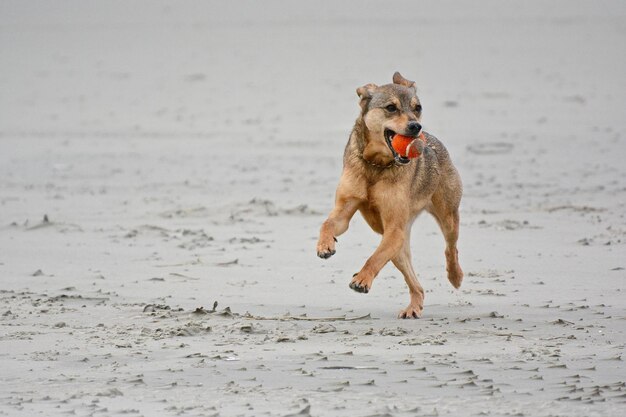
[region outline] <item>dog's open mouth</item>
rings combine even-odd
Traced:
[[[409,163],[410,159],[406,157],[400,156],[395,150],[392,145],[393,138],[397,133],[389,129],[384,129],[384,137],[387,144],[393,155],[396,164],[401,165],[405,165]]]

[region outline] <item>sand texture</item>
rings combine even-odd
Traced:
[[[4,1],[0,3],[0,416],[410,416],[626,416],[626,114],[626,5],[621,1],[491,2],[202,2],[149,1]],[[424,313],[420,320],[397,320],[396,315],[410,300],[403,278],[391,265],[384,267],[368,295],[352,292],[347,285],[380,241],[357,214],[329,261],[315,257],[318,228],[332,207],[345,142],[359,110],[355,88],[370,82],[386,84],[395,70],[416,81],[424,110],[423,125],[446,144],[464,182],[459,252],[466,279],[457,291],[446,280],[443,237],[428,214],[417,219],[412,234],[413,262],[426,293]]]

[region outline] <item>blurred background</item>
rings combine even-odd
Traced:
[[[313,253],[318,227],[331,206],[341,168],[343,149],[359,109],[355,89],[367,83],[387,84],[395,70],[416,81],[424,109],[424,127],[444,141],[464,180],[462,258],[469,267],[515,260],[540,274],[546,266],[530,266],[524,257],[537,255],[532,241],[555,239],[541,251],[586,240],[597,243],[622,239],[623,215],[611,231],[598,232],[595,219],[586,223],[590,230],[568,227],[570,220],[553,207],[599,205],[616,214],[622,212],[624,139],[626,3],[619,1],[568,1],[540,2],[486,1],[468,4],[451,1],[324,1],[320,2],[258,1],[219,2],[161,1],[4,1],[0,3],[0,176],[4,197],[0,207],[5,223],[37,222],[45,214],[63,224],[72,224],[101,236],[100,241],[69,234],[49,236],[55,248],[39,237],[11,236],[19,245],[4,243],[8,271],[18,272],[36,251],[48,253],[54,266],[73,274],[77,265],[53,263],[76,251],[91,251],[90,265],[108,265],[123,283],[129,273],[148,274],[146,262],[109,263],[99,254],[119,251],[118,256],[138,259],[156,243],[151,237],[128,244],[143,254],[134,256],[120,237],[146,223],[171,228],[197,227],[214,241],[186,252],[154,251],[175,265],[188,256],[206,259],[205,273],[225,274],[213,264],[238,259],[249,267],[244,277],[265,269],[286,279],[309,273],[314,284],[329,264],[341,278],[345,267],[355,268],[379,242],[357,215],[350,233],[343,238],[355,257],[321,264]],[[431,218],[418,220],[418,242],[426,266],[441,273],[443,243]],[[260,239],[270,242],[251,248],[237,239]],[[223,297],[241,298],[241,294],[220,289]],[[193,296],[197,286],[175,288]],[[525,230],[502,237],[501,230]],[[277,219],[256,219],[269,213]],[[305,291],[298,296],[310,302]]]
[[[83,415],[301,415],[371,416],[430,415],[623,415],[624,284],[626,229],[626,1],[267,1],[108,0],[0,1],[0,415],[27,416],[59,412]],[[343,150],[359,108],[355,89],[367,83],[388,84],[395,70],[416,82],[423,109],[423,126],[445,143],[464,181],[459,252],[466,279],[458,292],[446,280],[443,239],[430,215],[419,217],[413,229],[413,261],[426,293],[424,320],[397,321],[396,314],[409,301],[404,279],[391,265],[384,268],[368,296],[350,291],[348,283],[380,241],[357,214],[333,258],[323,262],[314,253],[319,227],[330,210],[341,171]],[[323,323],[281,319],[285,316],[362,317],[358,321]]]
[[[188,1],[4,1],[0,5],[0,91],[0,131],[3,136],[14,134],[117,135],[125,134],[194,136],[217,132],[262,132],[266,135],[312,142],[320,133],[339,132],[345,137],[357,110],[354,89],[368,82],[387,83],[396,69],[416,81],[425,104],[426,123],[441,129],[449,129],[465,139],[479,128],[482,133],[495,119],[505,122],[508,131],[526,129],[540,121],[580,126],[591,118],[600,126],[618,111],[612,103],[625,89],[623,35],[624,2],[553,1],[547,2],[481,1],[470,6],[452,1],[344,1],[338,2],[240,1],[234,2]],[[585,104],[585,114],[577,112]]]

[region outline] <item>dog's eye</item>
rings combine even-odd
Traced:
[[[421,105],[417,105],[415,108],[415,112],[418,113],[420,113],[422,111],[422,107]]]
[[[388,105],[384,108],[389,112],[392,113],[396,111],[397,111],[397,109],[396,105],[392,104]]]

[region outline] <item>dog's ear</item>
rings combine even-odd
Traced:
[[[393,83],[397,84],[402,85],[409,88],[415,88],[415,83],[416,82],[405,79],[399,72],[395,72],[393,76]]]
[[[378,86],[374,84],[370,83],[356,89],[356,92],[360,99],[360,105],[363,111],[365,111],[370,100],[375,90]]]

